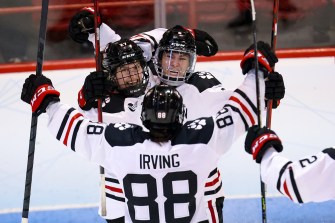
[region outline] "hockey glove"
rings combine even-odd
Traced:
[[[206,56],[208,57],[211,56],[215,55],[218,51],[218,46],[216,42],[212,36],[211,36],[206,32],[201,30],[195,29],[193,29],[194,37],[195,37],[196,51],[197,55]]]
[[[270,72],[265,82],[265,98],[267,102],[267,99],[273,100],[273,103],[272,108],[277,108],[279,104],[281,99],[284,98],[285,92],[285,87],[283,79],[283,76],[277,72],[272,72],[271,74]]]
[[[60,101],[59,97],[60,93],[56,90],[54,88],[50,79],[42,75],[36,76],[38,75],[32,74],[25,80],[25,82],[23,86],[21,94],[21,100],[31,105],[32,109],[32,112],[37,114],[38,115],[45,112],[50,102],[56,102]]]
[[[218,51],[218,46],[216,42],[212,36],[211,36],[206,32],[201,30],[195,29],[191,29],[183,27],[186,31],[187,29],[193,36],[195,40],[196,50],[196,54],[202,56],[207,56],[207,57],[215,55]]]
[[[98,71],[96,72],[92,72],[87,76],[85,80],[84,85],[80,91],[78,93],[78,103],[81,109],[86,110],[86,111],[97,107],[97,103],[96,99],[102,99],[108,96],[109,93],[114,89],[113,86],[112,81],[108,79],[108,73],[104,71]]]
[[[269,44],[266,43],[262,41],[258,41],[257,44],[257,52],[259,67],[262,71],[268,73],[268,72],[272,72],[272,67],[278,62],[278,58],[277,57],[272,51],[269,45]],[[254,44],[253,44],[245,51],[244,56],[240,64],[240,66],[242,69],[243,74],[244,74],[248,73],[251,69],[255,68],[254,49]]]
[[[261,128],[260,129],[258,125],[256,125],[249,128],[246,138],[245,143],[245,151],[253,156],[253,159],[256,160],[256,163],[260,163],[262,159],[263,156],[268,148],[273,147],[276,151],[280,152],[284,149],[283,148],[281,141],[274,131],[271,130],[266,127]]]
[[[94,27],[94,9],[91,7],[84,7],[77,13],[71,18],[68,29],[69,34],[70,38],[76,42],[81,43],[88,41],[88,39],[89,33],[93,33],[95,32]],[[101,21],[99,21],[99,26],[101,25]]]

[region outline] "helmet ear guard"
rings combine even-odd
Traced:
[[[158,140],[162,141],[166,141],[172,138],[175,132],[182,126],[185,114],[185,111],[182,97],[179,93],[174,87],[166,85],[156,85],[148,91],[144,98],[142,107],[141,118],[143,124],[146,128],[150,130],[150,134],[153,141]]]
[[[187,30],[180,26],[175,26],[164,33],[162,38],[159,43],[157,50],[156,50],[154,63],[159,77],[161,78],[162,82],[172,86],[178,86],[184,83],[192,74],[194,72],[197,55],[196,54],[196,47],[194,38],[192,34]],[[188,58],[188,66],[179,70],[170,66],[175,57],[179,58],[180,56]],[[163,56],[165,56],[164,61],[163,60]]]
[[[132,41],[127,39],[122,39],[113,43],[108,43],[104,51],[102,63],[104,69],[107,70],[110,76],[110,79],[114,84],[119,92],[127,96],[133,97],[137,97],[144,94],[149,80],[149,76],[148,69],[146,62],[143,56],[143,52],[141,48],[136,44]],[[132,81],[128,83],[128,82],[122,79],[123,87],[120,83],[117,77],[117,71],[118,69],[124,72],[128,71],[128,79],[133,79],[130,77],[134,77],[137,81],[133,83]],[[136,69],[136,72],[130,71],[132,69]],[[136,67],[139,62],[140,68]],[[129,68],[130,65],[134,68]],[[124,75],[119,75],[122,77]]]

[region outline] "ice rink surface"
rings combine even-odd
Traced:
[[[285,76],[286,95],[279,108],[273,111],[272,120],[272,127],[282,139],[284,147],[282,154],[294,160],[300,159],[328,147],[335,145],[334,135],[335,129],[335,64],[334,57],[325,57],[321,58],[305,58],[283,59],[276,65],[276,70]],[[38,123],[33,178],[30,205],[31,209],[29,222],[34,223],[43,222],[47,223],[56,222],[103,222],[97,216],[96,212],[99,196],[99,168],[80,157],[51,137],[46,127],[47,118],[44,113],[38,119]],[[30,73],[11,73],[9,74],[0,74],[0,116],[1,120],[0,137],[0,223],[7,223],[20,222],[20,217],[23,199],[31,120],[31,107],[20,100],[20,95],[23,82]],[[259,167],[244,150],[244,135],[233,146],[231,150],[222,157],[219,164],[226,194],[224,213],[226,223],[251,222],[260,222],[261,218],[260,199],[260,184]],[[294,204],[271,188],[267,188],[267,196],[268,222],[335,222],[335,202],[316,203],[300,205]],[[61,70],[44,72],[53,82],[55,88],[61,92],[61,101],[76,106],[77,102],[77,92],[92,69]],[[238,61],[228,61],[224,62],[202,62],[197,64],[196,71],[209,71],[218,78],[226,89],[235,89],[243,80]],[[59,211],[49,211],[55,208]]]

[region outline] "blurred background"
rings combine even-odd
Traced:
[[[130,0],[114,1],[100,0],[102,20],[123,37],[129,37],[140,32],[150,30],[156,27],[164,27],[169,28],[177,24],[192,28],[202,29],[210,33],[217,41],[221,52],[244,50],[252,41],[252,24],[249,0],[168,0],[164,1],[154,0]],[[279,4],[278,40],[276,49],[289,49],[335,47],[335,0],[281,0]],[[41,0],[16,0],[14,1],[0,1],[0,25],[1,29],[0,42],[0,64],[30,62],[36,61],[38,33],[39,29]],[[75,43],[68,37],[67,29],[70,18],[84,6],[93,6],[92,0],[50,0],[47,34],[47,41],[45,47],[45,60],[57,60],[87,58],[93,58],[92,46],[86,43],[82,44]],[[268,0],[255,0],[257,27],[257,39],[271,42],[271,31],[273,0]]]

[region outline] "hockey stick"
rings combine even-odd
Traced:
[[[271,48],[274,53],[275,53],[277,38],[277,32],[278,16],[279,4],[279,0],[274,0],[273,9],[273,14],[272,27],[271,44]],[[269,128],[271,128],[272,110],[273,104],[273,100],[268,100],[267,105],[267,109],[266,126]],[[272,68],[273,72],[275,68],[275,64]]]
[[[100,42],[100,29],[99,25],[101,20],[99,9],[99,1],[97,0],[93,0],[94,4],[94,17],[95,37],[95,51],[96,67],[96,71],[101,71],[101,65]],[[101,188],[101,214],[102,216],[106,216],[106,198],[105,183],[105,179],[104,168],[100,166],[100,172],[101,182],[100,180]],[[102,123],[102,100],[98,98],[98,122]]]
[[[31,190],[32,178],[34,161],[35,145],[36,139],[37,125],[38,117],[36,113],[32,113],[31,126],[29,146],[27,165],[26,174],[25,186],[24,197],[21,223],[28,223],[29,210]],[[48,12],[49,0],[43,0],[42,3],[40,25],[38,43],[37,61],[36,68],[36,75],[42,75],[42,71],[44,56],[44,49],[45,43],[46,31]]]
[[[260,97],[259,81],[258,74],[259,69],[258,58],[258,53],[256,37],[256,14],[254,2],[253,0],[250,0],[251,4],[252,15],[253,35],[254,48],[255,66],[256,85],[257,105],[257,111],[258,125],[262,127],[261,118]],[[265,223],[267,222],[266,213],[266,191],[264,181],[263,183],[260,177],[261,189],[261,196],[262,216],[262,222]]]

